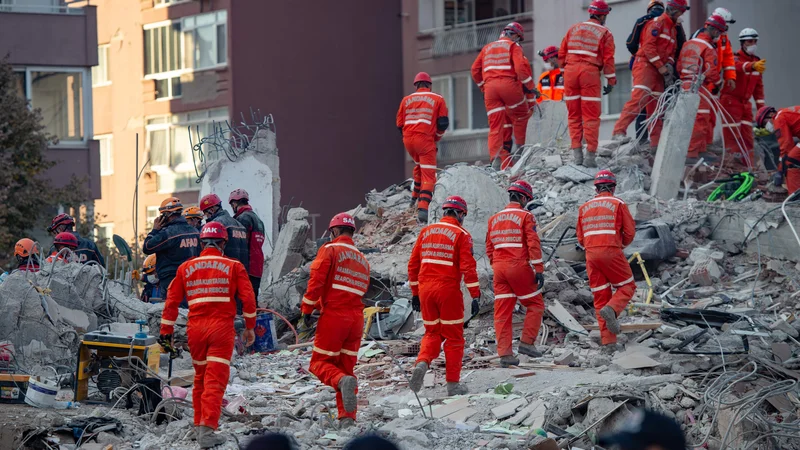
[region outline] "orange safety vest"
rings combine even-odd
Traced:
[[[561,69],[552,69],[541,74],[538,82],[537,89],[541,94],[537,102],[540,103],[545,100],[560,101],[563,99],[564,93],[564,77]]]
[[[363,309],[362,299],[368,289],[370,282],[370,266],[364,255],[356,248],[351,237],[347,236],[340,236],[321,247],[311,267],[310,278],[306,292],[302,299],[301,310],[302,314],[311,314],[314,309]]]

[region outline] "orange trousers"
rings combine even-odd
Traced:
[[[800,190],[800,168],[791,168],[786,171],[785,183],[786,183],[789,196],[798,190]]]
[[[708,136],[711,135],[713,140],[713,127],[711,121],[711,105],[701,94],[700,101],[687,156],[697,158],[701,152],[705,151],[708,145]]]
[[[599,314],[600,310],[608,305],[619,315],[627,306],[634,294],[636,287],[630,266],[621,249],[616,247],[599,247],[586,250],[586,267],[589,280],[589,285],[594,298],[594,305],[600,331],[602,345],[615,344],[618,338],[607,329],[605,320]],[[612,287],[615,291],[612,296]]]
[[[569,129],[572,149],[582,148],[582,143],[585,139],[587,146],[587,151],[594,153],[597,149],[599,136],[600,118],[602,108],[601,87],[601,76],[599,68],[592,64],[568,64],[564,71],[564,82],[565,100],[567,104]]]
[[[220,417],[223,397],[229,380],[230,370],[230,359],[234,349],[235,333],[233,321],[208,318],[193,318],[188,322],[187,337],[193,364],[195,370],[194,385],[192,394],[195,426],[205,426],[213,429],[217,429]]]
[[[626,131],[629,126],[636,118],[642,109],[645,109],[648,118],[652,116],[656,109],[659,97],[664,91],[665,85],[663,77],[654,66],[642,58],[637,58],[633,68],[633,86],[631,98],[624,106],[620,117],[615,125],[612,135],[626,135]],[[663,126],[662,120],[658,120],[649,132],[651,147],[657,147]]]
[[[339,419],[346,418],[356,419],[356,410],[349,413],[344,410],[341,393],[338,388],[339,381],[345,376],[353,376],[364,328],[363,309],[359,308],[347,309],[339,309],[325,308],[317,324],[317,328],[309,370],[324,384],[333,387],[336,391],[336,400]]]
[[[416,362],[425,362],[430,366],[431,361],[439,356],[443,342],[446,364],[446,382],[459,382],[465,343],[463,328],[464,318],[464,303],[462,293],[458,284],[432,283],[420,283],[419,295],[425,333],[422,339],[420,351]]]
[[[411,197],[418,200],[417,206],[418,210],[428,210],[433,194],[436,181],[437,155],[437,148],[433,136],[417,133],[412,133],[403,137],[404,146],[414,162],[415,166],[413,170],[414,188]]]
[[[510,78],[499,78],[487,81],[484,88],[484,99],[490,128],[488,139],[490,162],[499,156],[504,163],[510,154],[512,143],[509,133],[505,130],[512,130],[518,145],[524,145],[527,126],[527,118],[530,116],[526,98],[519,82]]]
[[[709,123],[710,131],[706,136],[706,143],[709,145],[713,144],[714,132],[716,126],[717,118],[716,113],[713,108],[709,108],[709,117],[710,119]],[[718,100],[719,100],[719,96],[713,96]]]
[[[753,164],[754,160],[754,144],[753,115],[750,101],[744,101],[731,95],[724,95],[721,99],[721,103],[730,118],[725,117],[722,126],[723,136],[725,148],[732,153],[745,153]],[[724,123],[727,120],[732,123]]]
[[[494,323],[496,335],[498,355],[502,356],[513,355],[512,346],[513,334],[512,323],[513,313],[517,300],[527,309],[520,342],[526,344],[534,344],[541,326],[544,309],[544,302],[535,277],[535,272],[526,261],[497,261],[492,266],[494,275],[493,282],[495,296],[494,309]]]

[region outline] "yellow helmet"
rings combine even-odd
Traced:
[[[151,254],[144,260],[143,265],[143,273],[147,275],[151,274],[155,272],[156,264],[156,254]]]
[[[183,215],[186,219],[193,218],[198,218],[202,219],[204,216],[202,212],[199,207],[195,206],[190,206],[184,210]]]

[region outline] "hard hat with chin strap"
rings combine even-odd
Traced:
[[[739,40],[741,41],[752,40],[757,40],[759,39],[759,35],[757,31],[755,29],[751,28],[744,28],[739,34]]]

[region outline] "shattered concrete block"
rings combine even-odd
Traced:
[[[800,332],[795,328],[784,320],[778,320],[770,325],[770,330],[779,330],[796,339],[800,336]]]
[[[684,175],[686,157],[700,99],[697,93],[681,92],[678,96],[673,110],[667,113],[667,119],[659,143],[652,172],[650,195],[663,200],[670,200],[677,197]]]
[[[526,140],[525,145],[541,144],[544,148],[566,148],[569,144],[569,136],[567,122],[567,110],[565,102],[545,101],[538,104],[527,124]]]
[[[570,163],[570,164],[560,167],[552,174],[556,179],[564,181],[571,181],[577,183],[582,183],[594,179],[594,177],[599,170],[598,168],[588,168]]]
[[[677,395],[679,391],[678,385],[672,384],[667,384],[658,391],[658,397],[665,400],[670,400],[674,399]]]
[[[723,260],[725,256],[723,252],[719,251],[706,247],[697,247],[692,250],[689,256],[688,260],[694,263],[707,259],[712,259],[717,262]]]
[[[722,275],[722,271],[713,259],[705,259],[694,264],[689,273],[690,280],[694,283],[703,286],[711,286],[715,283],[718,282]]]
[[[549,156],[545,156],[545,167],[551,169],[556,169],[562,166],[563,164],[562,160],[560,155],[553,155]]]
[[[308,221],[308,211],[302,208],[292,208],[287,215],[287,220],[279,234],[270,261],[269,277],[270,282],[277,280],[288,272],[302,264],[303,260],[302,254],[305,248],[306,240],[308,239],[311,226]]]

